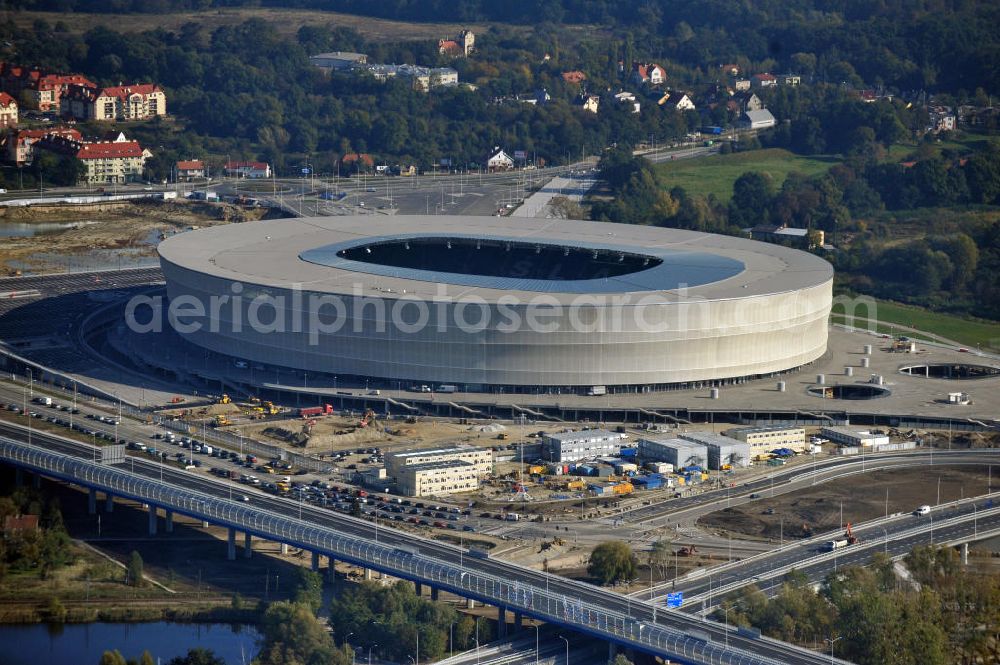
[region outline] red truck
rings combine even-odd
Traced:
[[[299,408],[299,415],[302,417],[311,417],[321,415],[328,415],[333,414],[333,407],[329,404],[325,404],[322,406]]]

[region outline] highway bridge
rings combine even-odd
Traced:
[[[506,625],[506,612],[514,612],[516,626],[524,615],[631,649],[684,663],[766,665],[828,663],[828,656],[771,639],[749,637],[734,630],[687,614],[664,609],[595,586],[494,559],[475,557],[467,550],[282,498],[253,492],[251,503],[232,499],[232,486],[167,465],[134,457],[114,466],[96,463],[96,448],[56,435],[44,433],[23,431],[17,436],[0,435],[0,460],[23,470],[88,489],[91,510],[97,510],[97,492],[142,503],[148,507],[150,535],[157,534],[161,510],[169,532],[174,515],[185,515],[229,528],[228,556],[236,558],[236,533],[243,533],[245,548],[253,537],[294,545],[312,553],[312,566],[318,569],[321,557],[338,560],[498,607],[501,625]]]

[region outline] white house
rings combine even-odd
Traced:
[[[488,171],[502,171],[512,169],[514,165],[514,160],[502,149],[497,145],[485,160],[485,166]]]
[[[231,161],[226,163],[224,168],[226,176],[233,176],[243,178],[268,178],[272,175],[270,167],[267,163],[251,161]]]

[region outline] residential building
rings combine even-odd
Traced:
[[[708,448],[703,444],[678,438],[640,438],[638,442],[638,458],[644,462],[667,462],[673,465],[675,469],[679,469],[692,466],[706,466],[708,459]]]
[[[0,89],[13,97],[25,108],[44,112],[59,111],[61,97],[72,85],[85,85],[94,86],[95,84],[82,75],[55,73],[43,70],[5,63],[0,63]]]
[[[789,86],[796,86],[800,85],[801,81],[801,77],[799,75],[791,74],[786,74],[778,76],[778,81],[780,85]]]
[[[166,115],[166,95],[156,83],[101,88],[78,85],[71,86],[68,92],[62,96],[60,106],[62,115],[80,120],[121,121],[139,121]]]
[[[175,177],[177,181],[189,181],[196,178],[202,178],[206,176],[206,170],[204,162],[200,160],[182,160],[175,163]]]
[[[430,496],[442,496],[455,493],[472,491],[478,488],[481,476],[473,464],[459,460],[449,460],[404,466],[395,477],[397,491],[401,494],[417,497]]]
[[[18,125],[18,108],[17,101],[10,95],[4,92],[0,92],[0,128],[12,127]]]
[[[37,143],[36,150],[45,150],[64,155],[72,155],[81,161],[86,167],[86,172],[80,181],[88,184],[102,184],[123,183],[141,180],[146,159],[152,154],[142,148],[137,141],[102,141],[90,142],[49,134]]]
[[[562,78],[567,83],[580,84],[586,81],[587,77],[585,73],[578,70],[562,72]]]
[[[775,126],[776,120],[769,110],[765,109],[761,109],[753,111],[748,111],[743,114],[740,120],[741,129],[760,130],[770,128]]]
[[[367,55],[361,53],[336,51],[314,55],[309,58],[311,64],[328,72],[349,70],[358,66],[367,64]]]
[[[687,94],[677,91],[665,91],[664,93],[656,92],[650,96],[659,106],[679,111],[696,110],[696,105]]]
[[[598,112],[600,103],[600,98],[598,95],[586,94],[582,94],[574,100],[574,104],[582,109],[596,114]]]
[[[454,39],[440,39],[438,43],[438,50],[441,55],[447,55],[455,57],[467,57],[474,51],[475,41],[474,33],[468,30],[464,30]]]
[[[694,432],[686,432],[678,435],[679,439],[705,445],[707,449],[708,469],[720,470],[722,466],[741,467],[745,468],[751,465],[751,448],[749,444],[726,436],[712,433]]]
[[[19,166],[32,164],[34,156],[35,144],[47,136],[59,136],[78,141],[82,140],[82,134],[74,128],[54,127],[56,128],[11,130],[6,136],[5,141],[4,161]]]
[[[759,73],[761,74],[756,74],[751,77],[751,86],[758,88],[765,88],[777,86],[777,77],[769,73]]]
[[[733,95],[732,100],[737,104],[738,112],[743,113],[761,110],[764,108],[763,102],[755,93],[748,90]]]
[[[956,116],[949,107],[941,106],[934,106],[929,109],[929,118],[930,122],[928,130],[932,132],[937,133],[944,131],[953,131],[956,127]]]
[[[626,435],[622,433],[611,432],[607,430],[596,429],[554,433],[546,435],[543,441],[543,451],[546,459],[555,462],[574,462],[604,456],[617,456],[626,440]]]
[[[450,87],[458,84],[458,71],[450,67],[432,68],[406,64],[401,65],[367,64],[356,67],[356,71],[364,72],[383,82],[393,78],[398,78],[408,80],[414,89],[424,91],[440,87]]]
[[[736,79],[733,83],[734,90],[737,92],[741,92],[746,91],[751,89],[751,81],[748,79]]]
[[[723,74],[728,77],[734,78],[740,75],[740,68],[737,64],[729,63],[726,64],[720,64],[719,67]]]
[[[472,446],[454,446],[456,447],[433,449],[412,449],[385,454],[385,465],[388,476],[396,478],[398,483],[405,468],[411,466],[423,466],[442,463],[459,462],[469,465],[473,470],[477,478],[492,474],[494,467],[494,455],[492,449]]]
[[[653,63],[639,63],[637,62],[633,64],[630,80],[637,84],[647,84],[655,86],[665,83],[667,76],[665,70],[660,65]]]
[[[271,170],[269,164],[255,161],[229,161],[224,166],[224,172],[226,176],[234,177],[256,179],[271,177]]]
[[[613,95],[614,100],[619,103],[624,104],[631,105],[633,113],[640,113],[641,108],[641,104],[634,93],[626,91],[622,91]]]
[[[868,430],[859,430],[847,427],[822,427],[820,435],[836,443],[849,447],[880,446],[889,444],[889,437],[884,434],[875,434]]]
[[[768,426],[733,428],[725,431],[726,436],[745,442],[750,446],[750,452],[753,457],[769,455],[773,450],[787,448],[797,452],[804,452],[806,443],[805,430],[801,427],[777,426]]]
[[[498,171],[504,171],[512,169],[514,165],[514,161],[505,151],[496,146],[491,153],[486,158],[484,163],[486,170],[491,172]]]

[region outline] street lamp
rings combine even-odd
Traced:
[[[839,636],[835,638],[825,638],[825,642],[829,643],[830,647],[830,662],[833,663],[834,661],[834,644],[841,639],[843,639],[843,636]]]
[[[374,644],[368,647],[368,665],[371,665],[372,650],[373,648],[379,646],[376,644]]]
[[[557,636],[564,641],[566,646],[566,659],[565,661],[566,665],[569,665],[569,640],[561,635]]]
[[[536,633],[536,652],[535,665],[539,665],[539,632],[540,624],[536,622],[534,626]]]

